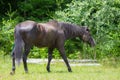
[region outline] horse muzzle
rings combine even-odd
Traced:
[[[96,43],[94,39],[92,38],[90,38],[89,41],[90,46],[93,47],[97,44]]]

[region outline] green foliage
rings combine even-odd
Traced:
[[[120,6],[117,5],[120,5],[120,1],[118,0],[85,0],[84,1],[82,0],[76,1],[78,0],[74,0],[69,4],[67,4],[68,8],[67,8],[62,11],[57,11],[56,14],[55,19],[59,20],[60,21],[70,22],[75,24],[82,25],[86,25],[91,29],[91,33],[94,37],[96,41],[97,44],[95,48],[96,49],[90,50],[90,48],[84,45],[83,46],[82,53],[90,56],[89,58],[93,58],[98,57],[96,58],[113,57],[119,57],[120,43],[120,10]],[[82,44],[78,44],[79,47]]]
[[[40,48],[42,49],[34,47],[31,51],[29,57],[32,58],[46,58],[48,54],[47,53],[47,49],[45,48]]]
[[[54,9],[52,8],[57,6],[56,5],[55,3],[54,5],[55,1],[53,0],[52,1],[46,0],[26,0],[24,1],[19,3],[18,7],[19,5],[19,8],[20,14],[26,18],[27,19],[34,19],[32,20],[36,19],[34,20],[38,19],[39,20],[47,18],[50,14],[51,16],[55,10],[55,8]]]
[[[17,21],[17,17],[16,19],[12,19],[12,18],[15,13],[16,12],[8,12],[6,15],[10,18],[8,19],[2,18],[2,21],[1,25],[2,23],[0,30],[0,52],[3,52],[1,51],[5,52],[7,52],[3,55],[8,54],[12,51],[11,50],[12,47],[11,46],[13,45],[14,35],[14,28],[18,20]]]
[[[5,51],[5,54],[9,54],[12,50],[12,47],[14,43],[13,44],[14,38],[13,39],[14,35],[14,28],[17,23],[23,21],[27,19],[38,21],[43,21],[44,19],[44,21],[51,18],[54,14],[55,10],[59,9],[63,9],[65,8],[65,4],[70,2],[72,0],[18,0],[20,1],[14,0],[16,1],[11,0],[7,1],[9,0],[3,1],[5,0],[1,0],[0,3],[1,10],[0,11],[1,16],[0,17],[0,22],[1,20],[0,27],[1,25],[0,30],[0,53],[3,54],[4,54]],[[42,49],[38,50],[37,48],[34,48],[31,53],[30,56],[31,57],[38,57],[36,58],[40,57],[43,58],[47,57],[47,51],[46,49]],[[43,54],[40,54],[41,53]]]
[[[22,2],[21,1],[18,5],[19,7],[19,11],[21,15],[22,16],[26,19],[38,20],[39,21],[44,20],[44,21],[48,19],[51,19],[55,12],[55,10],[63,8],[60,6],[64,6],[64,4],[69,2],[72,0],[65,0],[67,1],[63,0],[26,0]]]
[[[14,28],[17,23],[28,19],[38,21],[47,21],[52,18],[53,19],[57,19],[55,20],[62,21],[77,24],[82,26],[85,25],[89,27],[91,31],[91,33],[95,39],[96,43],[97,44],[95,48],[91,48],[86,44],[85,44],[78,38],[70,40],[69,40],[65,43],[66,55],[70,58],[75,58],[73,59],[80,58],[78,59],[85,58],[99,59],[106,58],[115,58],[115,60],[119,58],[120,56],[120,0],[21,0],[17,1],[15,0],[13,4],[13,0],[7,1],[1,0],[0,3],[1,10],[0,11],[1,16],[0,17],[0,22],[1,20],[0,27],[0,53],[3,54],[8,54],[11,52],[14,39]],[[33,50],[31,50],[30,57],[42,58],[46,58],[47,56],[47,49],[45,48],[41,49],[37,48],[33,48]],[[56,58],[60,58],[59,52],[55,49],[53,56]]]

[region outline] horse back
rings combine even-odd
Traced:
[[[39,29],[40,35],[39,33],[38,40],[40,41],[37,42],[37,46],[41,47],[45,46],[49,47],[47,46],[55,46],[57,41],[59,37],[60,36],[64,34],[62,30],[60,28],[58,24],[58,23],[51,21],[53,22],[43,23],[38,23],[37,26]],[[62,39],[63,39],[63,38],[62,37]]]
[[[19,31],[21,35],[24,42],[28,44],[34,45],[38,47],[45,47],[52,46],[56,44],[56,40],[59,40],[56,38],[59,38],[57,37],[61,35],[59,34],[61,30],[58,25],[57,22],[53,22],[52,20],[52,22],[44,23],[37,23],[33,21],[26,21],[24,22],[23,22],[17,25],[16,28],[18,29],[19,27]]]

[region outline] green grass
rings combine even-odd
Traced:
[[[64,63],[59,63],[51,64],[51,71],[53,72],[48,73],[46,70],[46,63],[44,64],[28,64],[29,72],[28,74],[24,73],[23,64],[22,64],[18,67],[17,67],[15,75],[11,75],[9,74],[11,70],[11,59],[8,57],[7,56],[4,60],[4,58],[0,57],[0,80],[120,80],[120,67],[113,67],[97,66],[73,66],[75,67],[71,66],[71,67],[73,71],[74,72],[70,73],[68,72],[66,67]]]

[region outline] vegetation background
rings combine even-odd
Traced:
[[[0,55],[10,55],[11,53],[14,42],[14,28],[16,24],[22,21],[29,20],[34,20],[38,22],[46,22],[50,20],[50,19],[54,19],[59,21],[68,22],[74,24],[76,24],[82,26],[87,26],[91,29],[91,33],[95,39],[97,45],[93,48],[92,48],[88,45],[83,43],[79,38],[72,39],[67,41],[65,45],[66,51],[68,58],[73,59],[87,59],[110,60],[115,61],[115,62],[120,60],[120,0],[0,0],[0,49]],[[35,47],[31,50],[29,57],[34,58],[46,58],[47,56],[47,49],[45,48],[40,49]],[[56,49],[53,54],[54,58],[60,58],[59,54]]]

